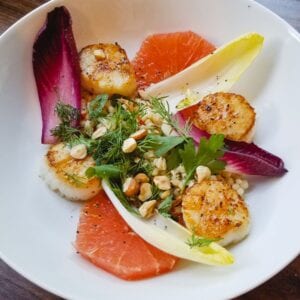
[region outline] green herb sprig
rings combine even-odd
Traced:
[[[149,134],[144,140],[140,141],[138,147],[141,152],[145,152],[150,150],[154,150],[157,157],[159,157],[164,155],[172,149],[184,142],[185,138],[180,136],[162,136]]]
[[[216,238],[214,239],[199,237],[194,234],[192,234],[190,238],[187,239],[186,244],[190,246],[191,248],[198,247],[202,247],[209,246],[212,242],[216,242],[220,240],[221,239]]]
[[[151,98],[151,103],[153,111],[160,115],[163,120],[169,125],[181,136],[185,139],[189,138],[189,133],[191,128],[191,124],[188,120],[183,128],[178,124],[178,120],[171,114],[170,109],[168,102],[164,101],[163,101],[165,97],[158,98],[154,97]]]
[[[189,139],[184,145],[183,149],[179,149],[179,154],[181,158],[187,174],[183,185],[183,189],[187,185],[191,178],[194,176],[197,166],[202,165],[209,167],[212,173],[217,173],[225,168],[226,162],[220,159],[224,154],[223,148],[224,146],[224,135],[220,134],[212,135],[209,139],[201,138],[199,146],[197,151],[193,140]]]
[[[51,134],[56,137],[60,140],[67,143],[71,143],[78,139],[81,134],[81,133],[79,129],[74,127],[74,123],[78,121],[80,116],[80,111],[77,109],[68,104],[65,104],[59,101],[56,105],[55,110],[56,115],[57,115],[61,122],[55,128],[51,129]]]
[[[158,208],[158,212],[165,217],[170,218],[171,216],[170,211],[172,206],[173,198],[171,194],[170,196],[169,196],[159,204]]]
[[[108,96],[107,94],[103,94],[101,95],[97,95],[88,105],[88,109],[89,119],[92,121],[96,122],[98,118],[102,115],[103,111],[103,109],[108,100]]]

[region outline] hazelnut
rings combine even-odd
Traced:
[[[149,182],[149,178],[146,174],[142,173],[137,174],[134,178],[138,183],[147,183]]]
[[[94,139],[94,140],[99,138],[100,137],[105,135],[107,131],[107,128],[105,126],[101,126],[97,128],[92,135],[92,139]]]
[[[155,207],[156,207],[157,201],[155,200],[152,200],[145,202],[139,207],[139,211],[140,213],[143,218],[149,218],[153,215]]]
[[[125,153],[130,153],[134,151],[137,147],[137,144],[135,139],[131,137],[132,138],[129,138],[125,140],[124,141],[122,147],[122,151]]]
[[[140,192],[138,198],[139,200],[143,202],[149,199],[150,197],[151,199],[152,193],[152,187],[150,183],[142,183],[140,186]]]
[[[123,185],[123,191],[126,196],[131,197],[137,195],[139,191],[139,185],[137,181],[134,178],[130,177],[126,179]]]
[[[167,190],[171,189],[171,185],[170,180],[167,176],[155,176],[153,179],[154,184],[161,190]]]
[[[136,140],[140,140],[146,137],[148,133],[148,131],[144,128],[141,129],[130,135],[130,137],[135,139]]]
[[[211,172],[209,168],[205,166],[201,166],[201,165],[197,167],[196,170],[197,182],[200,183],[206,178],[210,177],[211,176]]]
[[[71,148],[70,153],[71,156],[75,159],[84,159],[87,155],[87,147],[83,144],[79,144]]]

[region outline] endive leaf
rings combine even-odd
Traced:
[[[173,103],[177,104],[176,108],[181,109],[201,101],[202,98],[208,94],[222,91],[223,92],[229,91],[233,84],[237,82],[240,77],[249,66],[261,50],[263,44],[264,38],[260,35],[256,33],[248,33],[238,38],[219,48],[212,53],[196,62],[184,70],[158,83],[152,85],[139,93],[144,98],[163,96],[168,96],[170,105]],[[187,88],[193,93],[186,96]]]
[[[192,234],[185,228],[176,222],[169,218],[164,217],[157,212],[153,218],[146,220],[130,213],[121,203],[110,188],[108,183],[103,182],[103,188],[113,204],[127,224],[141,237],[146,241],[161,250],[165,252],[181,258],[209,265],[226,265],[234,263],[234,257],[224,248],[215,242],[210,243],[208,246],[191,248],[186,242],[191,238]]]

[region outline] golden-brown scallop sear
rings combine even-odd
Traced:
[[[127,57],[125,50],[123,49],[117,44],[98,44],[90,45],[82,49],[80,53],[81,83],[83,88],[94,94],[98,94],[105,93],[110,95],[115,94],[131,97],[136,91],[136,83],[134,70]]]
[[[248,234],[250,225],[250,219],[248,209],[242,197],[224,181],[219,179],[218,180],[206,179],[200,183],[196,183],[185,191],[182,197],[182,208],[183,218],[186,226],[197,235],[208,238],[218,238],[222,239],[219,243],[224,246],[231,243],[236,242],[242,239]]]
[[[240,141],[251,142],[254,129],[256,115],[254,110],[243,96],[231,93],[224,93],[220,92],[218,93],[206,95],[199,104],[197,111],[193,116],[193,123],[199,128],[211,134],[224,134],[227,139],[235,141]]]
[[[70,154],[70,149],[62,143],[60,143],[50,147],[44,159],[44,164],[41,172],[41,176],[52,190],[59,192],[61,195],[70,200],[87,200],[93,197],[100,191],[101,187],[99,180],[95,177],[90,179],[86,177],[85,172],[88,168],[95,165],[93,158],[89,156],[83,159],[74,159]]]

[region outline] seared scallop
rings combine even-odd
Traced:
[[[185,191],[182,197],[182,209],[183,217],[186,227],[197,235],[203,237],[221,239],[219,243],[224,246],[241,240],[248,234],[250,225],[250,219],[248,209],[246,204],[242,198],[229,184],[222,180],[206,179],[200,183],[196,183]]]
[[[250,142],[253,135],[256,115],[254,110],[243,96],[231,93],[226,93],[218,92],[220,93],[210,94],[203,98],[198,107],[197,111],[194,115],[193,122],[197,127],[211,134],[224,134],[228,140]]]
[[[132,96],[136,90],[136,83],[134,70],[127,57],[125,50],[123,49],[117,44],[98,44],[90,45],[82,49],[80,53],[81,83],[83,88],[94,94],[100,94],[105,93],[110,95],[117,94],[124,96]]]
[[[88,156],[83,159],[74,159],[70,154],[70,150],[64,143],[60,143],[53,146],[51,146],[44,158],[43,165],[41,172],[41,176],[52,190],[56,191],[69,200],[88,200],[97,194],[101,188],[99,180],[95,177],[90,179],[86,177],[85,172],[88,168],[95,165],[95,163],[92,157]]]

